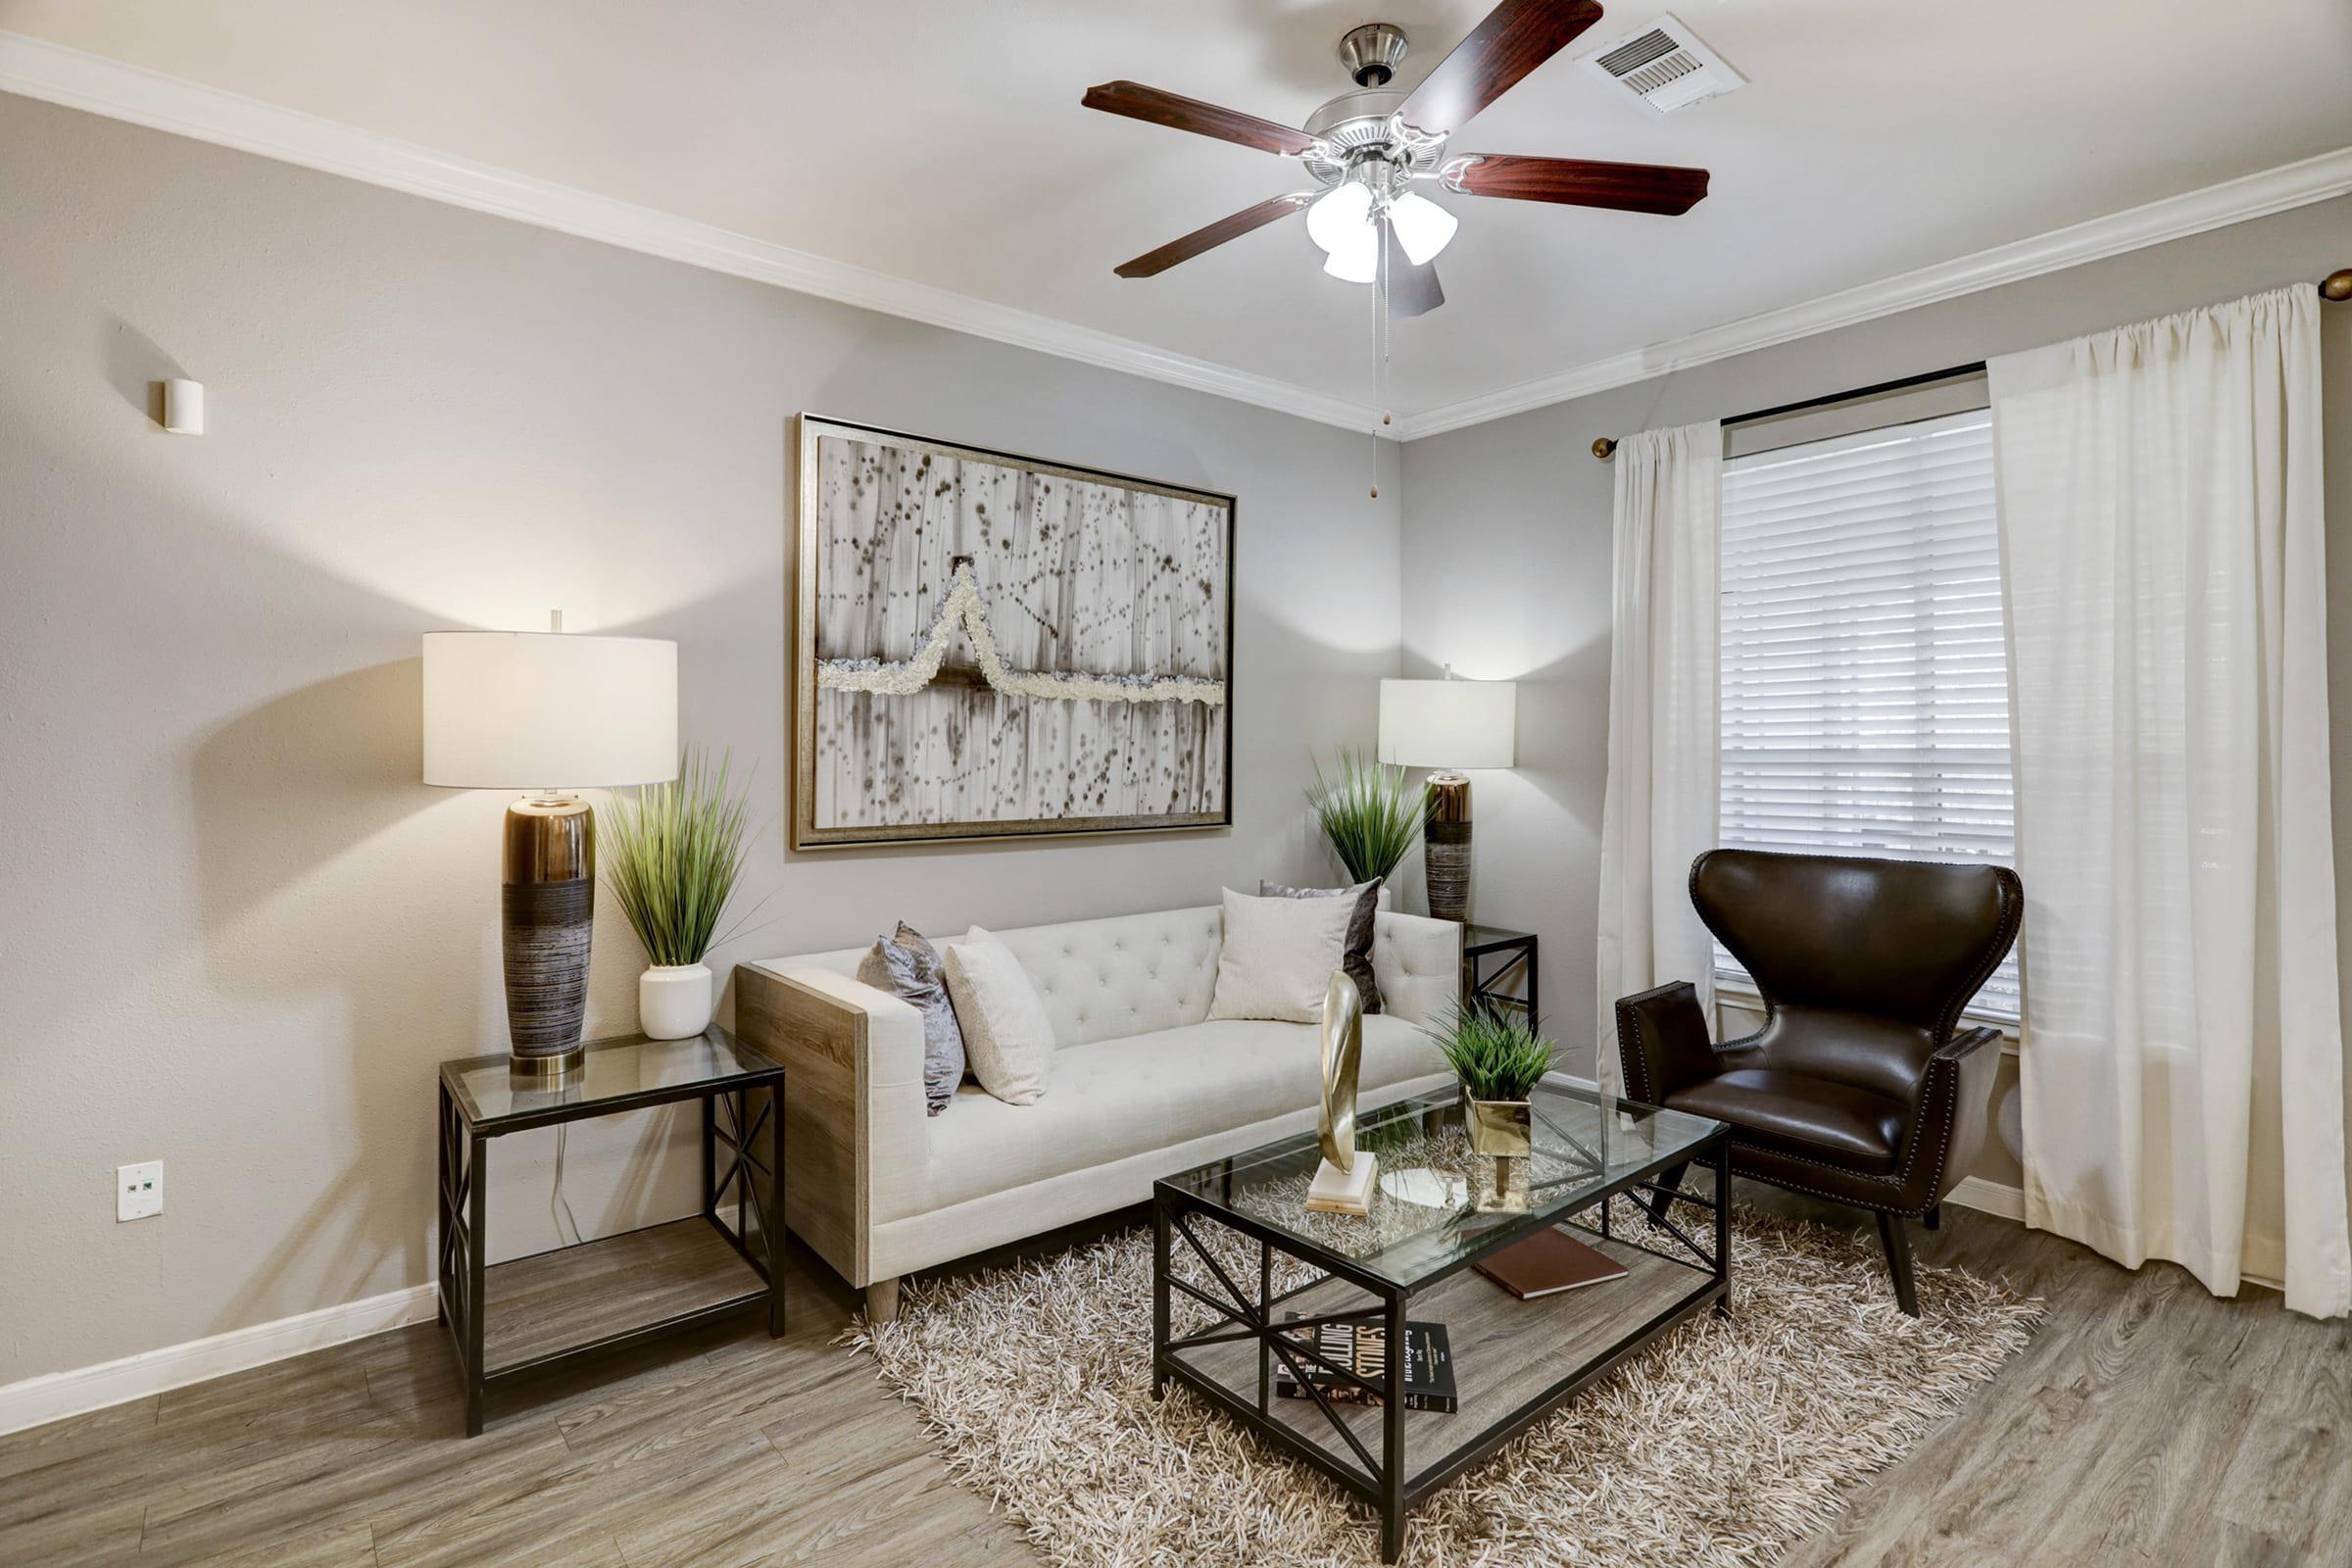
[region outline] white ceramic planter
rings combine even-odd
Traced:
[[[713,975],[708,967],[700,962],[688,965],[648,967],[639,980],[640,1030],[650,1038],[661,1040],[684,1039],[701,1034],[710,1024],[714,1004]]]

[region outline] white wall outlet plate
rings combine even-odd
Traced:
[[[161,1214],[164,1204],[163,1185],[165,1165],[160,1160],[118,1166],[116,1188],[119,1223]]]

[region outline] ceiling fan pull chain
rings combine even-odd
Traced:
[[[1382,426],[1390,425],[1389,393],[1390,298],[1391,271],[1390,263],[1391,234],[1386,212],[1378,212],[1372,217],[1377,242],[1374,294],[1375,319],[1373,335],[1376,404],[1380,410]],[[1378,499],[1378,481],[1382,440],[1376,429],[1372,438],[1372,498]]]

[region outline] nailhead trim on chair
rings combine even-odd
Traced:
[[[1769,1152],[1776,1157],[1851,1176],[1854,1181],[1884,1186],[1892,1194],[1906,1186],[1925,1139],[1915,1140],[1902,1173],[1889,1177],[1865,1175],[1823,1161],[1776,1150]],[[1935,1198],[1915,1208],[1882,1205],[1856,1204],[1851,1198],[1772,1175],[1761,1174],[1751,1169],[1745,1173],[1752,1179],[1852,1206],[1880,1207],[1888,1212],[1918,1216],[1940,1200]],[[1629,1060],[1640,1064],[1640,1082],[1634,1098],[1645,1103],[1651,1103],[1646,1054],[1637,1049],[1628,1053],[1627,1046],[1640,1044],[1628,1036],[1627,1024],[1639,1016],[1634,1009],[1620,1008],[1618,1033],[1622,1063]],[[1938,1145],[1934,1168],[1941,1169],[1955,1116],[1949,1113],[1939,1118]],[[1951,1058],[1931,1062],[1931,1075],[1941,1065],[1957,1072]],[[1740,1147],[1735,1140],[1734,1147],[1736,1170]],[[1933,1097],[1937,1086],[1931,1082],[1928,1099]],[[1725,1048],[1710,1047],[1720,1054]]]
[[[1633,1098],[1643,1103],[1653,1103],[1648,1077],[1647,1053],[1639,1049],[1629,1051],[1629,1046],[1638,1046],[1638,1040],[1629,1039],[1628,1030],[1629,1021],[1637,1019],[1638,1013],[1624,1005],[1622,1000],[1617,1006],[1618,1038],[1621,1066],[1629,1061],[1640,1063],[1640,1085]],[[1634,1027],[1639,1031],[1638,1021]]]
[[[1915,1139],[1901,1173],[1890,1177],[1864,1175],[1819,1160],[1775,1150],[1769,1152],[1776,1157],[1823,1169],[1835,1170],[1860,1183],[1882,1185],[1895,1193],[1907,1186],[1925,1139]],[[1914,1210],[1893,1205],[1855,1205],[1852,1199],[1769,1176],[1757,1176],[1770,1183],[1854,1206],[1884,1207],[1887,1212],[1922,1213],[1939,1200],[1934,1198]],[[1941,1172],[1952,1126],[1956,1119],[1956,1087],[1944,1091],[1945,1114],[1938,1118],[1937,1152],[1933,1169]],[[1939,1067],[1946,1069],[1946,1077],[1956,1076],[1957,1064],[1947,1058],[1930,1062],[1930,1085],[1924,1100],[1933,1102],[1938,1088],[1935,1075]]]

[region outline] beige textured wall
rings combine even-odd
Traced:
[[[419,785],[417,635],[428,627],[566,625],[677,639],[684,732],[755,767],[768,831],[749,878],[761,924],[714,961],[846,945],[902,915],[926,928],[1023,923],[1214,901],[1220,884],[1322,872],[1299,799],[1308,751],[1370,736],[1377,679],[1397,664],[1398,516],[1393,484],[1366,499],[1367,439],[1182,390],[720,276],[30,102],[0,95],[0,1384],[363,1298],[427,1280],[433,1063],[502,1041],[495,921],[500,797]],[[803,409],[1239,494],[1236,827],[1206,835],[787,857],[783,847],[789,418]],[[651,1120],[573,1140],[571,1199],[590,1232],[689,1208],[692,1178],[667,1126]],[[502,1253],[548,1245],[547,1134],[506,1141],[493,1223]],[[591,1025],[631,1027],[640,954],[609,907],[597,929]],[[177,372],[207,383],[210,434],[175,439],[149,418],[148,382]],[[109,1197],[115,1164],[166,1159],[167,1213],[118,1227]]]
[[[1534,928],[1544,936],[1545,1009],[1571,1047],[1585,1048],[1596,1020],[1593,956],[1599,829],[1604,782],[1610,614],[1612,469],[1588,454],[1592,438],[1717,417],[1928,371],[2321,275],[2352,263],[2352,198],[2341,198],[1423,440],[1405,447],[1404,640],[1411,673],[1450,661],[1463,675],[1521,680],[1518,770],[1478,779],[1476,906],[1482,919]],[[2345,981],[2352,986],[2352,305],[2323,311],[2328,514],[2337,879]],[[2015,1166],[1996,1149],[1978,1169],[1987,1179],[2015,1182]]]

